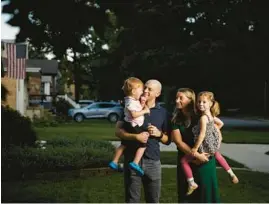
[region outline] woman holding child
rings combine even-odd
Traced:
[[[196,153],[195,156],[196,160],[191,165],[192,172],[195,180],[199,186],[191,195],[187,195],[188,189],[188,183],[183,170],[180,162],[185,154],[190,154],[191,150],[194,145],[194,135],[192,129],[197,124],[199,119],[195,113],[195,95],[194,91],[188,88],[182,88],[178,90],[176,97],[176,107],[175,112],[172,119],[173,126],[172,131],[172,139],[177,146],[178,150],[178,160],[177,175],[178,197],[178,202],[201,202],[206,203],[210,202],[212,203],[219,202],[219,198],[218,185],[216,173],[216,162],[214,156],[210,156],[206,153]]]

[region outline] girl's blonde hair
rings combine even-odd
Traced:
[[[143,82],[139,79],[135,77],[131,77],[127,79],[124,82],[124,84],[122,88],[124,92],[124,93],[126,96],[130,96],[132,94],[132,90],[136,88],[141,87],[143,88],[144,86]]]
[[[220,106],[218,102],[219,101],[216,101],[213,93],[208,91],[202,91],[204,92],[200,92],[197,97],[198,98],[203,96],[209,99],[212,103],[212,105],[210,109],[211,113],[213,117],[218,116],[220,113]]]
[[[190,99],[190,103],[187,106],[187,110],[190,114],[192,118],[195,114],[196,110],[195,111],[196,104],[195,93],[192,89],[188,88],[180,88],[179,90],[178,88],[177,95],[180,92],[184,94],[186,97]],[[175,108],[174,113],[173,111],[172,123],[181,125],[185,123],[186,117],[183,113],[181,109]]]

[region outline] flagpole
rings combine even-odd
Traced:
[[[26,66],[25,69],[25,78],[17,78],[17,85],[18,99],[17,97],[18,108],[17,110],[23,115],[25,115],[26,109],[25,98],[24,100],[25,96],[25,86],[26,70]],[[18,44],[22,44],[26,46],[25,55],[26,60],[28,57],[28,43],[26,42],[22,42],[24,43],[16,43]],[[19,76],[22,77],[22,76],[23,75]],[[18,70],[18,67],[17,68]]]

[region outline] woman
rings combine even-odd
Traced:
[[[219,202],[219,196],[217,179],[216,172],[216,162],[214,157],[208,157],[208,153],[197,154],[195,164],[191,165],[194,177],[200,187],[189,196],[186,195],[187,193],[188,186],[186,178],[180,164],[180,160],[185,154],[189,154],[194,144],[194,136],[192,132],[192,127],[198,123],[198,119],[195,113],[195,95],[194,91],[188,88],[182,88],[178,90],[176,97],[176,107],[172,121],[173,124],[172,139],[177,146],[178,150],[177,182],[178,188],[178,202],[196,202],[209,203]]]

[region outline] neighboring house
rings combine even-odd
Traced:
[[[57,60],[42,60],[30,59],[28,60],[27,61],[27,67],[31,68],[33,71],[33,69],[38,70],[38,73],[34,72],[30,73],[29,76],[28,87],[29,91],[29,95],[55,95],[57,92],[57,79],[61,76],[59,71],[58,70],[58,64]]]
[[[1,101],[3,105],[7,105],[14,109],[18,110],[23,116],[25,113],[25,111],[28,105],[28,94],[26,80],[24,79],[17,79],[9,78],[4,75],[5,76],[2,75],[1,82],[6,88],[8,91],[7,97],[5,102]],[[1,66],[3,66],[1,70],[2,74],[6,74],[5,73],[7,65],[7,51],[5,48],[4,43],[14,43],[14,40],[0,40],[2,41],[1,52]],[[27,59],[28,55],[27,47],[27,43],[23,42],[25,43],[16,43],[16,56],[18,57]]]
[[[23,80],[24,86],[24,105],[23,111],[20,112],[25,115],[25,111],[29,104],[29,98],[35,100],[35,96],[38,102],[41,98],[40,94],[41,95],[55,95],[57,92],[56,84],[57,77],[60,77],[60,74],[58,70],[58,62],[55,60],[46,60],[26,59],[26,80]],[[17,80],[6,77],[2,78],[2,82],[5,86],[8,89],[9,93],[7,97],[6,105],[8,105],[14,109],[18,109],[17,95],[18,85]],[[7,65],[7,59],[2,56],[4,71],[6,71]],[[51,96],[45,99],[51,102]]]

